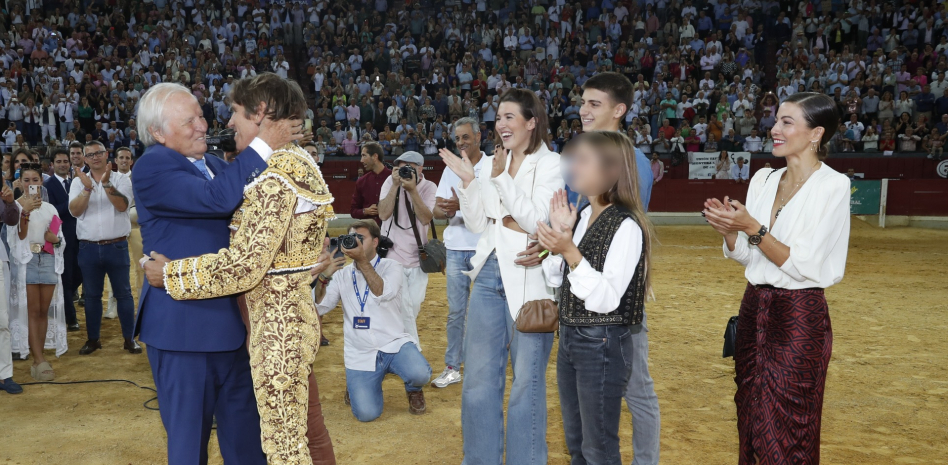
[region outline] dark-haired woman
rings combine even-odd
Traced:
[[[462,159],[442,148],[440,154],[446,165],[462,180],[457,192],[466,228],[481,235],[471,261],[473,282],[464,338],[465,376],[462,393],[462,421],[464,440],[464,465],[505,463],[521,465],[548,463],[546,388],[546,370],[553,341],[553,333],[520,332],[514,323],[524,302],[552,298],[553,292],[547,286],[540,266],[526,268],[514,263],[518,254],[529,246],[528,235],[537,232],[537,222],[547,222],[552,194],[565,186],[560,169],[560,156],[548,149],[544,140],[548,132],[547,114],[536,94],[526,89],[508,89],[500,98],[495,126],[499,145],[487,167],[477,173],[465,154]],[[508,358],[514,372],[504,428],[504,396]]]
[[[850,181],[819,160],[826,155],[826,146],[839,124],[839,114],[833,99],[823,94],[796,93],[781,103],[772,133],[774,142],[773,155],[786,159],[787,169],[759,170],[749,184],[746,206],[728,197],[706,201],[704,213],[711,226],[724,237],[724,255],[746,266],[747,286],[740,310],[735,351],[738,424],[740,444],[739,464],[781,464],[810,465],[819,464],[821,415],[826,374],[832,350],[832,330],[823,289],[841,281],[845,270],[850,228]]]

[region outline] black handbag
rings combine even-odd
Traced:
[[[724,338],[724,343],[722,357],[725,358],[734,356],[735,350],[735,345],[737,334],[738,316],[731,316],[727,323]]]

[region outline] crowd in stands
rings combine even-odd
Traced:
[[[580,132],[580,87],[592,74],[609,69],[628,75],[635,85],[635,103],[624,119],[628,133],[642,151],[679,154],[689,151],[769,151],[777,105],[797,91],[827,92],[838,102],[845,121],[833,143],[833,151],[942,152],[948,125],[948,35],[945,28],[946,2],[857,0],[790,1],[758,0],[585,0],[471,0],[254,1],[184,0],[12,2],[0,15],[0,142],[5,152],[31,148],[66,147],[73,141],[100,140],[111,150],[128,145],[136,158],[144,150],[133,127],[138,100],[151,84],[177,81],[194,90],[214,134],[225,128],[231,112],[226,96],[234,80],[268,71],[309,83],[313,127],[319,155],[357,156],[364,141],[377,140],[389,156],[412,150],[433,156],[440,147],[451,146],[452,123],[463,116],[481,121],[484,152],[492,153],[498,94],[509,88],[531,88],[546,105],[552,125],[548,139],[556,149]]]

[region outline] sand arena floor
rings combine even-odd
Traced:
[[[943,464],[948,456],[948,303],[948,231],[909,229],[876,229],[854,219],[847,277],[827,292],[834,331],[834,351],[828,377],[823,419],[822,456],[826,464]],[[648,305],[651,367],[662,412],[662,464],[736,464],[737,439],[732,360],[720,358],[724,322],[737,311],[744,286],[742,268],[720,257],[719,239],[708,227],[659,227],[654,274],[657,301]],[[27,386],[23,396],[0,395],[0,418],[5,430],[0,436],[0,464],[165,464],[165,436],[158,413],[141,407],[153,394],[125,384],[85,384],[62,386]],[[327,422],[340,464],[458,464],[461,458],[460,385],[426,390],[429,413],[422,417],[410,416],[402,386],[395,378],[385,380],[385,412],[379,420],[368,424],[357,423],[343,403],[344,377],[340,310],[329,314],[324,324],[332,345],[321,350],[315,363]],[[122,378],[154,386],[145,355],[123,353],[118,320],[106,320],[103,329],[103,350],[85,358],[77,354],[86,332],[70,333],[70,351],[59,360],[50,359],[60,381]],[[446,305],[444,277],[433,274],[418,325],[425,353],[436,375],[443,368]],[[547,372],[548,389],[550,464],[567,464],[555,379],[555,360]],[[631,461],[631,419],[624,410],[621,431],[624,464]],[[15,362],[15,380],[29,382],[29,362]],[[222,463],[213,435],[210,464]]]

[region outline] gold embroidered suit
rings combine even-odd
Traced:
[[[201,299],[244,293],[250,321],[249,348],[254,388],[261,420],[262,446],[271,464],[312,464],[307,443],[308,376],[321,340],[318,315],[310,293],[310,270],[316,263],[322,249],[328,221],[333,215],[331,206],[332,198],[317,166],[308,153],[295,145],[288,145],[273,153],[264,172],[244,189],[244,201],[231,223],[232,235],[230,247],[215,253],[169,262],[165,268],[165,289],[176,300]]]

